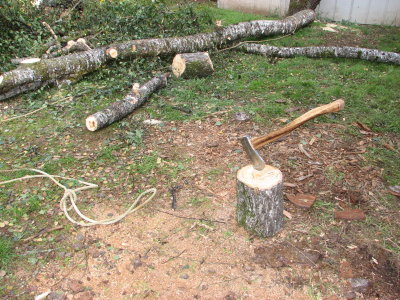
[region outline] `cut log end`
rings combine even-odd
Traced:
[[[264,169],[260,171],[256,170],[251,164],[240,169],[237,174],[237,179],[253,189],[268,190],[272,188],[278,184],[282,182],[283,177],[280,170],[272,166],[266,165]]]
[[[86,126],[89,131],[96,131],[98,128],[98,123],[95,117],[94,116],[90,116],[86,118]]]
[[[248,230],[262,237],[272,236],[281,230],[283,223],[283,178],[282,174],[277,168],[270,166],[266,166],[263,170],[259,171],[255,170],[253,166],[249,165],[244,167],[237,172],[237,219],[238,223]]]
[[[179,55],[176,55],[174,59],[173,58],[172,69],[173,73],[176,77],[180,77],[184,72],[186,68],[186,65],[183,59],[182,58],[181,54],[177,54]]]
[[[112,58],[116,58],[118,57],[118,53],[117,49],[113,48],[110,48],[106,50],[106,54]]]
[[[208,53],[206,52],[200,52],[196,53],[188,53],[178,54],[173,58],[172,68],[173,74],[177,77],[187,78],[204,77],[211,75],[214,71],[213,65]]]
[[[133,52],[137,52],[137,48],[136,45],[132,45],[132,49],[131,47],[132,51]]]

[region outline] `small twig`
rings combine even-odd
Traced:
[[[312,159],[312,156],[305,150],[303,145],[302,144],[298,144],[298,147],[301,152],[309,158]]]
[[[185,252],[186,252],[186,249],[185,249],[178,254],[178,255],[171,257],[167,260],[161,263],[162,264],[164,264],[170,261],[179,257]]]
[[[83,257],[77,264],[70,268],[66,274],[62,276],[60,280],[56,281],[56,283],[55,283],[49,287],[51,287],[51,288],[57,285],[63,281],[65,279],[74,271],[76,267],[82,263],[85,259],[85,257]]]
[[[46,108],[47,106],[56,104],[63,101],[67,100],[67,99],[71,100],[74,98],[71,96],[64,98],[54,102],[47,104],[44,105],[40,108],[30,112],[26,114],[21,115],[12,117],[7,119],[1,120],[0,119],[0,123],[6,122],[17,119],[25,117],[33,114]]]
[[[61,22],[63,18],[69,15],[70,15],[70,14],[82,1],[83,0],[78,0],[80,1],[77,1],[75,5],[70,9],[67,12],[67,13],[61,16],[60,17],[56,22],[56,23]]]
[[[173,216],[179,218],[191,220],[205,221],[226,224],[226,222],[224,221],[215,220],[211,219],[206,219],[200,218],[188,217],[176,215],[159,209],[154,209],[157,211]]]
[[[180,185],[177,185],[170,188],[171,197],[172,199],[171,208],[174,210],[176,210],[177,206],[177,199],[176,195],[178,190],[182,188],[181,187]]]
[[[292,35],[294,34],[294,32],[277,38],[272,39],[268,39],[259,41],[243,41],[231,47],[221,49],[216,52],[220,52],[236,48],[243,44],[248,43],[259,43],[272,41],[279,40]]]
[[[284,242],[288,244],[291,246],[295,249],[300,253],[304,256],[302,257],[304,257],[315,266],[316,266],[315,262],[314,262],[301,250],[291,243],[287,241]]]
[[[32,240],[42,235],[55,231],[60,230],[64,228],[64,226],[58,226],[56,227],[51,228],[47,229],[44,229],[44,228],[37,233],[30,237],[26,238],[21,241],[26,242],[27,242]]]
[[[44,26],[45,27],[46,27],[48,31],[50,31],[51,34],[56,41],[57,44],[60,44],[59,40],[58,42],[58,37],[54,31],[50,26],[50,25],[43,21],[42,23]]]

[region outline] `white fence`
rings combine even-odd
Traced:
[[[320,4],[316,9],[320,17],[336,21],[348,21],[363,24],[379,24],[400,26],[400,0],[322,0]],[[223,8],[266,15],[278,15],[282,16],[287,14],[289,6],[290,0],[218,0],[218,7]]]

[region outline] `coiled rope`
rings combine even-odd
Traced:
[[[156,188],[150,188],[140,194],[133,203],[123,214],[110,218],[102,220],[94,220],[84,215],[79,209],[76,204],[78,201],[77,192],[90,189],[97,188],[98,185],[80,180],[56,175],[51,175],[41,170],[35,169],[15,169],[11,170],[0,170],[2,172],[31,171],[42,175],[26,175],[18,178],[0,182],[0,185],[2,185],[18,181],[21,181],[34,178],[48,178],[65,191],[60,201],[60,208],[68,220],[73,223],[82,226],[106,225],[113,224],[121,220],[130,214],[136,211],[145,205],[153,199],[157,192]],[[77,188],[71,189],[64,185],[58,180],[56,178],[67,180],[72,180],[83,184],[83,186]],[[73,209],[84,221],[78,221],[72,218],[68,212]],[[140,204],[142,197],[151,193],[152,193],[145,201]],[[68,208],[68,200],[70,204]]]

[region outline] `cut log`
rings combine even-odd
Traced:
[[[156,92],[159,89],[166,86],[169,73],[163,75],[155,77],[141,86],[140,87],[135,83],[130,93],[126,95],[124,99],[114,103],[109,106],[105,109],[101,111],[87,117],[86,121],[86,125],[87,129],[91,131],[95,131],[100,129],[111,124],[116,121],[120,120],[132,112],[146,101],[152,93]]]
[[[273,236],[282,229],[284,217],[283,212],[283,176],[279,169],[267,165],[262,171],[256,171],[252,165],[248,165],[239,170],[237,174],[237,220],[239,224],[243,226],[248,230],[262,237]]]
[[[237,49],[249,53],[260,54],[271,57],[290,58],[297,56],[303,56],[311,58],[344,58],[359,59],[376,62],[400,65],[400,53],[380,51],[376,49],[372,49],[352,47],[279,47],[255,44],[245,44],[238,47]]]
[[[172,65],[172,69],[173,73],[176,77],[181,77],[186,79],[190,78],[201,77],[206,77],[212,74],[214,71],[213,65],[208,53],[206,52],[200,52],[196,53],[190,53],[178,54],[174,57]]]
[[[281,34],[289,34],[310,23],[315,20],[315,12],[311,10],[304,10],[290,17],[280,20],[273,21],[269,20],[251,21],[228,26],[212,32],[193,35],[189,36],[154,39],[138,40],[134,40],[81,52],[74,53],[64,56],[47,59],[42,59],[39,63],[29,66],[20,67],[0,75],[0,95],[4,94],[8,91],[22,85],[39,81],[43,82],[52,79],[66,78],[74,74],[83,75],[95,70],[112,60],[115,55],[120,59],[130,59],[134,57],[145,56],[172,55],[179,53],[188,53],[202,51],[215,48],[220,48],[233,42],[245,38],[253,38]]]

